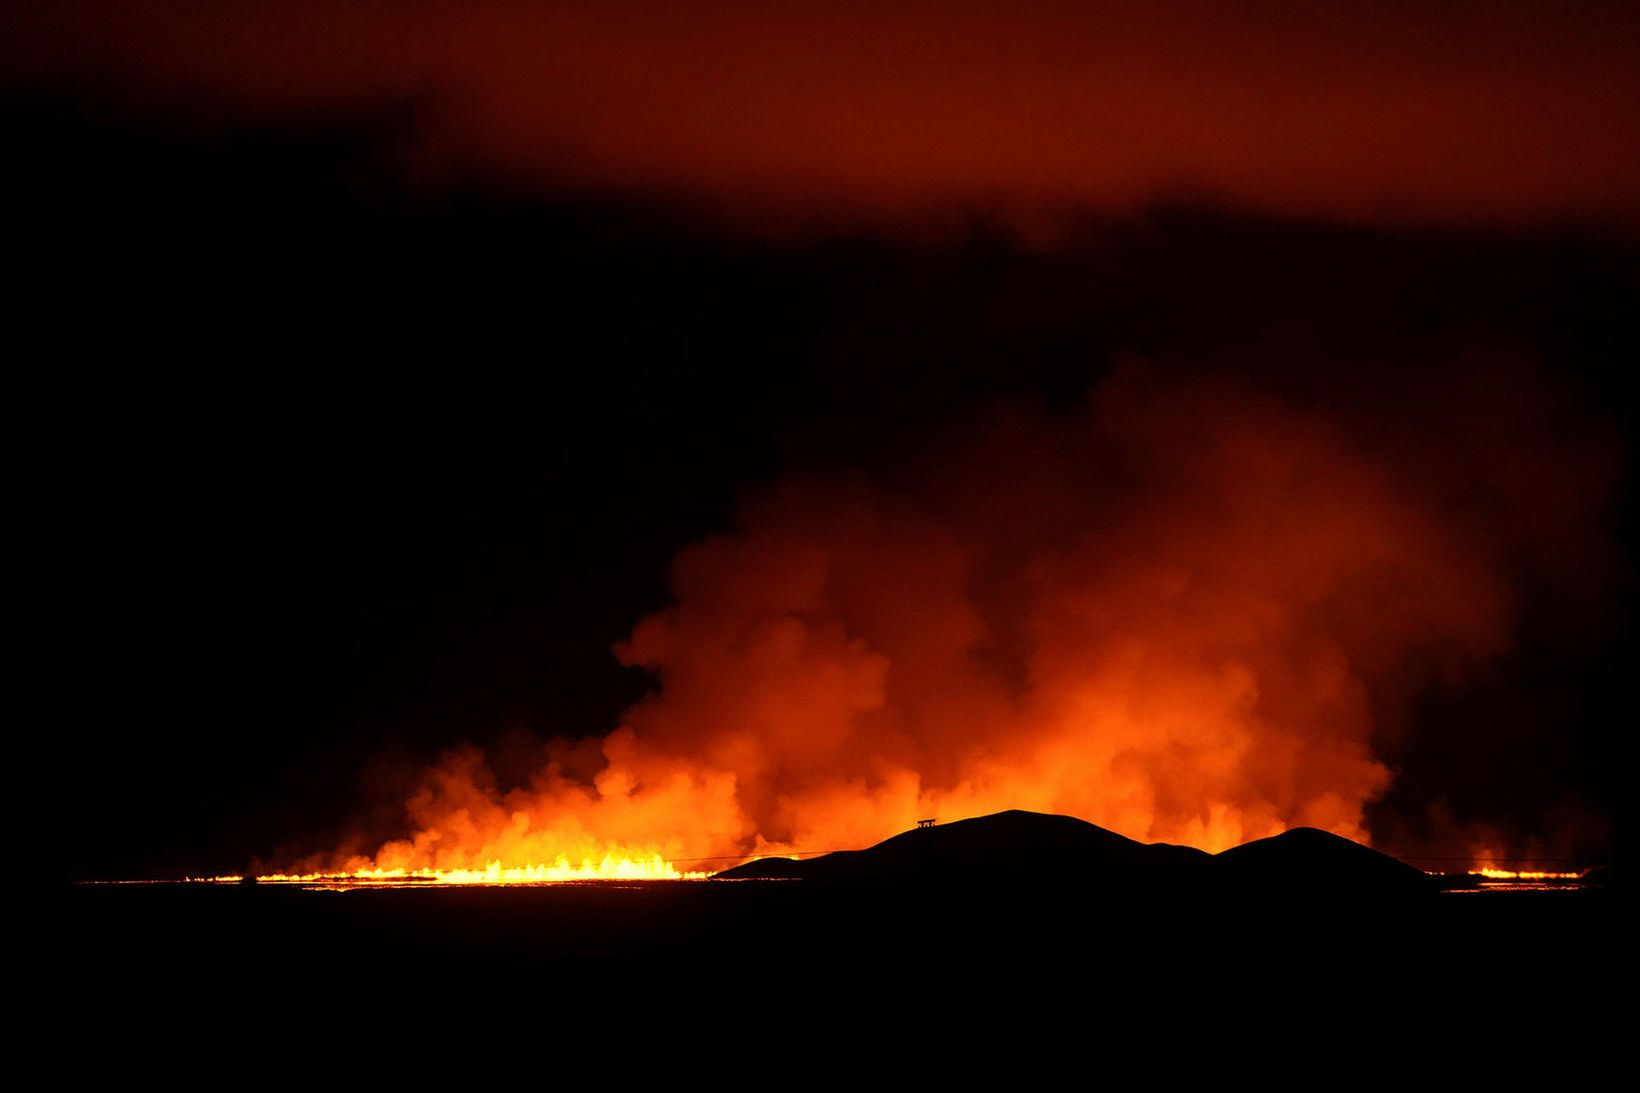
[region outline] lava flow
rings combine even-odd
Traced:
[[[584,859],[576,863],[562,856],[550,865],[505,866],[497,859],[481,869],[446,869],[364,868],[341,872],[271,873],[253,875],[257,883],[348,886],[352,887],[405,884],[468,885],[525,885],[590,881],[643,881],[704,879],[709,873],[698,871],[680,871],[676,866],[657,855],[636,858],[607,855],[599,860]],[[206,879],[220,883],[242,883],[247,879],[242,875],[223,875]]]
[[[1533,881],[1564,880],[1580,880],[1585,875],[1580,871],[1558,871],[1514,870],[1499,868],[1489,863],[1484,863],[1470,871],[1474,874],[1492,880]]]

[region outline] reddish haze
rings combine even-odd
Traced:
[[[890,4],[670,5],[654,3],[218,3],[55,3],[13,13],[0,57],[14,81],[110,80],[127,95],[196,95],[190,110],[223,96],[278,110],[414,94],[432,109],[427,152],[595,184],[699,191],[738,203],[1089,202],[1117,207],[1169,195],[1204,196],[1297,215],[1474,221],[1538,220],[1565,215],[1632,217],[1640,202],[1639,16],[1630,4]]]
[[[555,743],[532,786],[501,792],[475,751],[457,753],[433,772],[410,805],[417,835],[381,849],[377,865],[450,867],[595,857],[616,848],[677,858],[787,848],[818,850],[865,845],[930,816],[952,819],[1013,807],[1074,814],[1139,839],[1184,842],[1214,850],[1303,823],[1364,839],[1363,809],[1392,779],[1386,762],[1409,700],[1428,685],[1458,681],[1507,647],[1513,622],[1512,563],[1533,548],[1522,518],[1535,511],[1572,537],[1601,489],[1588,472],[1547,452],[1536,480],[1511,480],[1491,515],[1440,496],[1459,477],[1485,482],[1488,449],[1463,440],[1383,445],[1342,415],[1298,407],[1230,380],[1157,378],[1136,370],[1118,372],[1069,416],[1013,411],[963,433],[892,488],[862,481],[790,480],[747,508],[737,531],[685,548],[672,566],[675,605],[642,620],[616,654],[655,673],[661,685],[604,742]]]

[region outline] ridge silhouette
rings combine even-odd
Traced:
[[[834,852],[807,860],[763,858],[714,874],[721,880],[789,879],[832,884],[966,884],[978,881],[1022,881],[1035,879],[1091,884],[1140,895],[1188,890],[1250,896],[1265,894],[1284,897],[1318,895],[1369,898],[1413,897],[1434,893],[1436,881],[1408,864],[1343,837],[1306,826],[1247,843],[1215,855],[1187,846],[1142,843],[1074,817],[1010,809],[1000,813],[905,831],[864,850]]]

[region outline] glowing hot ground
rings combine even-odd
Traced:
[[[658,857],[649,859],[609,859],[576,863],[562,861],[549,865],[506,866],[494,861],[483,869],[364,869],[344,872],[274,873],[252,875],[249,879],[258,884],[288,885],[330,889],[435,885],[440,886],[521,886],[605,882],[703,881],[712,875],[710,871],[684,870]],[[1510,870],[1489,867],[1453,872],[1430,872],[1430,876],[1472,880],[1474,887],[1455,885],[1450,891],[1576,890],[1583,887],[1584,873],[1568,871],[1555,872]],[[247,883],[246,874],[225,874],[183,878],[188,883],[233,884]]]
[[[364,867],[347,870],[214,875],[183,878],[190,883],[234,884],[249,883],[303,886],[334,889],[435,885],[450,886],[520,886],[613,881],[620,882],[695,881],[709,878],[715,870],[741,859],[714,860],[714,870],[683,869],[659,854],[631,856],[608,854],[600,859],[585,858],[576,863],[563,855],[551,864],[507,865],[496,859],[483,868],[394,868]],[[1459,870],[1426,870],[1432,876],[1473,883],[1450,885],[1450,891],[1542,889],[1574,890],[1584,886],[1586,871],[1552,871],[1502,868],[1488,857]],[[782,854],[777,857],[802,857]]]
[[[1471,872],[1491,880],[1512,880],[1533,881],[1556,880],[1574,880],[1582,878],[1583,873],[1572,871],[1553,872],[1549,871],[1523,871],[1503,869],[1490,866],[1484,866]]]
[[[370,868],[341,872],[282,873],[255,874],[256,883],[337,886],[357,886],[412,884],[463,885],[525,885],[598,881],[665,881],[705,879],[707,872],[682,870],[658,855],[645,858],[618,857],[611,855],[599,860],[587,859],[575,863],[562,856],[551,864],[505,866],[499,861],[492,861],[484,869],[392,869]],[[221,875],[204,878],[189,878],[219,883],[244,883],[245,875]]]

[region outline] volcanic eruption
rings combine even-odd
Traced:
[[[750,856],[799,854],[868,845],[932,815],[951,820],[1017,808],[1073,815],[1141,841],[1178,843],[1213,852],[1303,825],[1370,842],[1364,810],[1388,785],[1409,702],[1430,686],[1455,685],[1509,646],[1520,515],[1502,503],[1529,500],[1486,481],[1468,437],[1388,436],[1340,408],[1305,404],[1220,375],[1170,375],[1135,364],[1117,370],[1068,411],[1003,406],[972,420],[888,475],[788,477],[746,503],[735,530],[683,548],[671,566],[673,604],[642,619],[614,654],[652,674],[657,686],[602,740],[552,740],[525,785],[502,785],[476,747],[456,749],[425,773],[407,805],[409,832],[369,853],[321,865],[375,876],[459,870],[496,877],[661,876],[720,868]],[[1429,466],[1461,467],[1462,505]],[[1562,506],[1568,529],[1585,514]]]
[[[268,869],[482,879],[704,874],[747,858],[865,847],[912,825],[1017,810],[1072,815],[1132,838],[1217,850],[1302,827],[1509,872],[1559,872],[1558,829],[1606,846],[1627,683],[1623,405],[1614,397],[1632,357],[1637,168],[1633,6],[1548,13],[1313,7],[1257,15],[1146,5],[871,5],[858,11],[676,10],[676,5],[164,5],[162,13],[68,0],[16,7],[1,45],[26,314],[46,347],[77,331],[95,377],[36,361],[60,415],[43,432],[48,618],[75,724],[61,768],[77,773],[74,878],[226,871],[263,851]],[[128,369],[134,353],[176,364],[165,378]]]

